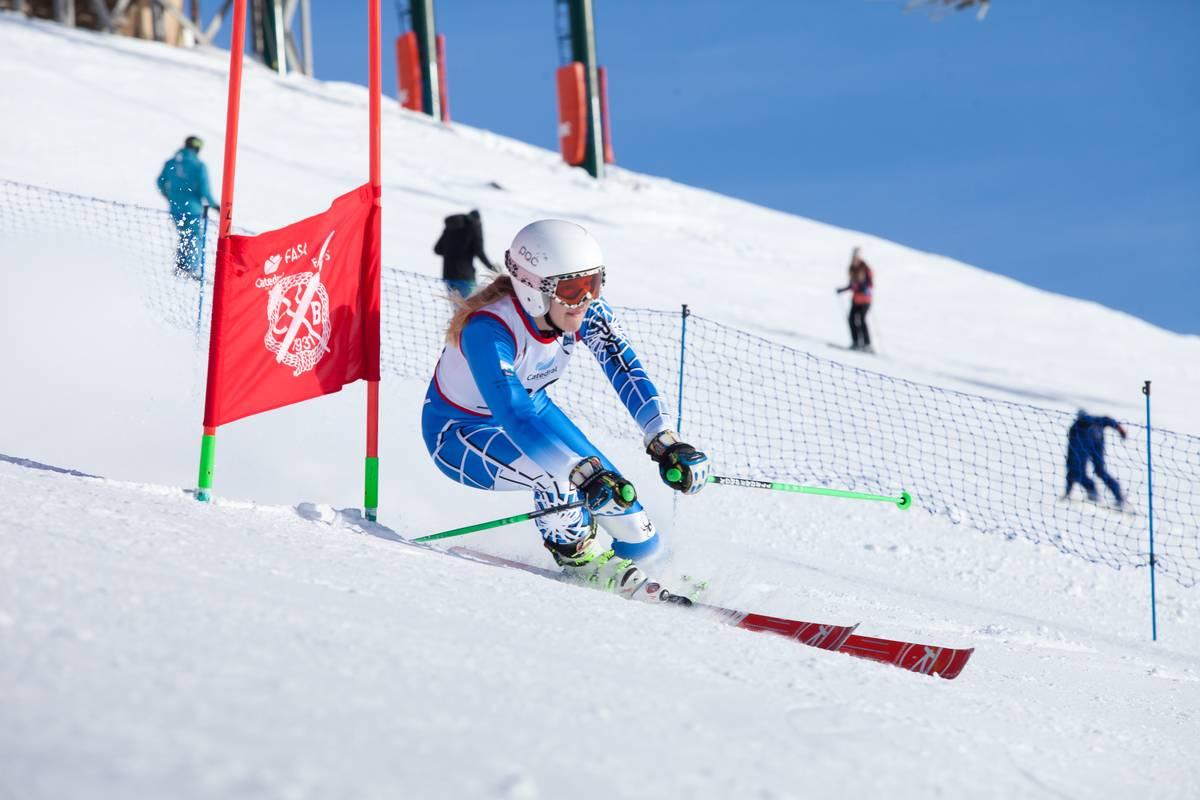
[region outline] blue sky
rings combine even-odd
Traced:
[[[922,13],[904,13],[905,0],[764,0],[751,4],[722,0],[595,0],[599,61],[609,69],[613,143],[619,165],[940,253],[1045,289],[1091,299],[1177,331],[1200,334],[1200,70],[1200,4],[1191,0],[995,0],[985,22],[963,12],[935,20]],[[437,27],[447,38],[449,92],[453,119],[556,150],[554,71],[559,62],[553,0],[438,0]],[[316,77],[365,83],[365,2],[313,0]],[[400,29],[395,4],[384,2],[384,91],[395,97],[394,39]]]

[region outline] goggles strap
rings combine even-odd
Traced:
[[[597,267],[563,275],[548,277],[540,277],[518,264],[512,259],[510,251],[505,252],[505,264],[513,278],[530,288],[539,291],[551,299],[569,306],[555,296],[555,291],[560,280],[568,279],[595,274],[601,274],[601,285],[603,287],[605,270],[602,265]],[[590,298],[595,300],[596,296]]]

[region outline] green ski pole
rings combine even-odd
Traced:
[[[507,517],[432,534],[414,539],[415,542],[426,542],[459,536],[516,523],[580,507],[586,504],[584,500],[577,501],[528,513]]]
[[[805,486],[778,482],[720,476],[708,476],[709,483],[801,493],[864,500],[887,502],[895,504],[899,509],[906,510],[912,506],[911,494],[903,490],[899,496],[881,495],[818,487]],[[672,476],[673,468],[666,477],[671,480],[679,480],[683,473]]]

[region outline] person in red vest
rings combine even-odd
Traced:
[[[860,256],[860,248],[855,247],[852,253],[852,257],[849,269],[849,284],[836,290],[838,294],[847,291],[853,291],[849,320],[852,342],[851,349],[874,353],[865,319],[872,300],[873,286],[873,278],[871,268]]]

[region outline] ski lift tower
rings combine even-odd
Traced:
[[[398,88],[403,106],[449,123],[449,106],[445,75],[445,36],[437,33],[432,0],[397,0],[397,10],[403,32],[397,40]]]
[[[597,65],[595,31],[592,0],[556,0],[556,19],[561,60],[566,62],[559,70],[558,79],[560,114],[560,139],[583,135],[582,163],[568,156],[569,145],[563,141],[563,155],[568,162],[582,166],[595,178],[603,178],[604,166],[611,148],[605,148],[605,126],[602,121],[602,99],[601,82]],[[582,108],[582,119],[576,119],[580,115],[568,109],[568,105]],[[578,126],[578,131],[564,130],[564,126]]]

